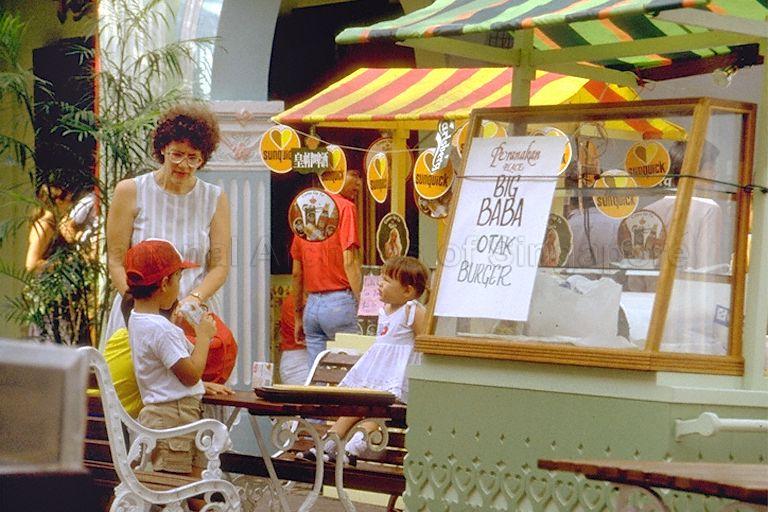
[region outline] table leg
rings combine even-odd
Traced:
[[[338,495],[341,502],[344,508],[347,512],[355,512],[355,507],[345,491],[343,481],[343,474],[344,464],[338,461],[343,461],[347,444],[357,432],[362,432],[364,439],[368,444],[368,448],[375,452],[381,452],[386,449],[388,442],[388,431],[386,425],[386,420],[381,418],[366,418],[356,423],[341,440],[338,435],[330,434],[336,443],[337,448],[337,462],[335,470],[335,482]],[[363,426],[365,423],[376,423],[377,429],[369,433]]]
[[[297,440],[299,432],[304,432],[312,437],[317,454],[323,454],[326,440],[322,438],[320,434],[312,423],[300,417],[281,417],[274,420],[271,439],[273,444],[282,450],[286,450],[291,448]],[[324,472],[324,461],[322,456],[317,456],[315,464],[315,479],[312,490],[310,491],[300,507],[298,512],[310,511],[322,491]]]
[[[270,486],[272,490],[273,498],[277,498],[280,504],[280,507],[283,512],[291,512],[287,502],[287,497],[274,469],[271,458],[271,454],[266,445],[258,421],[258,417],[250,415],[250,422],[263,460],[264,460],[270,479]]]
[[[315,481],[312,489],[300,507],[298,512],[305,512],[310,510],[322,491],[324,472],[324,462],[322,456],[326,443],[332,441],[336,443],[337,453],[337,462],[335,466],[335,483],[340,502],[346,512],[356,512],[354,505],[344,489],[343,478],[344,463],[343,458],[346,451],[346,446],[356,432],[361,432],[367,442],[370,449],[375,452],[385,450],[388,443],[388,432],[385,418],[368,418],[358,421],[342,439],[335,432],[328,432],[324,438],[317,430],[314,424],[300,417],[277,417],[273,426],[271,439],[273,444],[284,450],[290,449],[298,438],[298,432],[304,432],[311,436],[317,455],[315,465]],[[375,423],[378,428],[369,434],[363,425],[367,423]],[[270,461],[265,458],[265,463],[271,476],[275,472]],[[256,421],[252,416],[252,424]],[[254,431],[259,427],[255,424]]]

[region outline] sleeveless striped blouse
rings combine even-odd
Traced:
[[[207,259],[210,247],[210,226],[221,192],[221,188],[198,178],[194,187],[190,192],[181,195],[167,192],[157,183],[154,171],[134,178],[137,190],[136,201],[137,212],[133,225],[131,246],[149,238],[159,238],[167,240],[174,244],[184,259],[198,263],[201,267],[183,270],[180,285],[180,298],[184,297],[202,281],[207,272]],[[120,311],[121,296],[117,294],[102,340],[102,345],[118,329],[125,326]],[[206,302],[212,311],[221,316],[221,304],[218,292]]]

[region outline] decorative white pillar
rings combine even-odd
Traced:
[[[259,144],[262,134],[273,125],[269,118],[283,111],[283,103],[279,101],[213,101],[209,104],[219,120],[222,141],[202,174],[205,180],[221,186],[227,194],[231,209],[232,252],[230,272],[226,283],[220,292],[223,305],[223,319],[233,332],[239,347],[237,363],[231,384],[239,386],[250,385],[250,366],[252,361],[266,360],[269,356],[270,328],[270,173],[259,158]]]

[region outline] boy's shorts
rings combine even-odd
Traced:
[[[192,473],[192,466],[204,468],[207,464],[207,460],[202,452],[198,450],[195,444],[195,433],[168,439],[159,439],[152,454],[152,462],[154,471],[164,471],[176,473]],[[185,397],[178,400],[156,404],[150,404],[143,406],[137,421],[146,427],[156,429],[166,429],[186,425],[202,418],[202,403],[198,397]]]

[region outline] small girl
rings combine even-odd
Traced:
[[[417,258],[404,256],[397,256],[386,261],[379,284],[380,299],[385,305],[379,311],[376,341],[348,372],[338,386],[361,387],[391,392],[403,403],[407,402],[408,384],[406,373],[407,365],[420,364],[421,354],[414,352],[414,338],[426,331],[425,308],[417,300],[427,288],[428,270]],[[354,465],[360,455],[376,456],[367,451],[367,443],[361,433],[356,433],[347,445],[346,461]],[[343,437],[361,418],[356,417],[340,417],[329,430]],[[334,441],[327,441],[324,448],[329,460],[335,458],[336,447]],[[315,456],[314,449],[299,455],[314,461]],[[378,427],[374,422],[362,425],[370,433]]]

